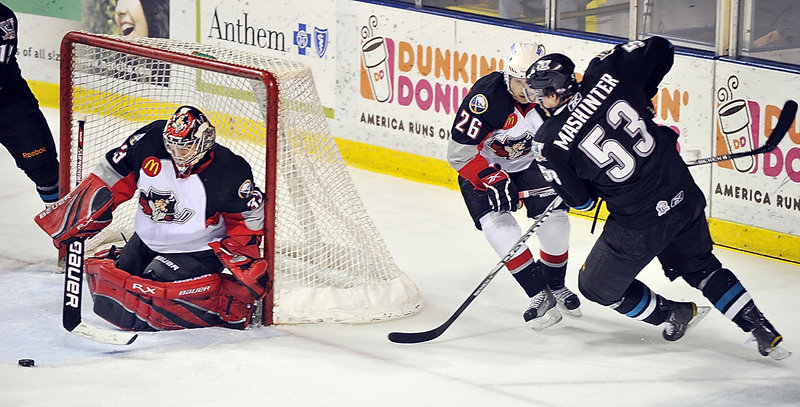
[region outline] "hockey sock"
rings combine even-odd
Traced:
[[[46,186],[45,187],[39,186],[36,187],[38,193],[45,204],[51,204],[56,202],[59,198],[59,184],[57,181],[54,185]]]
[[[540,255],[541,259],[540,264],[541,273],[550,288],[555,290],[565,286],[565,278],[567,270],[567,264],[568,252],[558,256],[550,255],[540,250]]]
[[[526,250],[523,254],[511,260],[507,263],[507,267],[517,282],[525,291],[528,297],[532,297],[545,289],[547,285],[544,279],[543,279],[537,263],[533,261],[532,256],[529,250]],[[523,266],[512,269],[512,262],[516,262],[514,261],[522,262]],[[527,256],[528,262],[523,262]]]
[[[628,317],[654,325],[658,325],[664,322],[665,317],[658,306],[659,300],[661,296],[651,291],[645,284],[638,280],[634,280],[631,285],[627,288],[622,298],[617,303],[610,305],[611,308]]]
[[[696,285],[689,281],[690,284],[701,290],[702,294],[722,313],[731,320],[745,332],[749,332],[752,328],[752,324],[746,321],[742,316],[742,311],[752,300],[750,294],[743,286],[737,277],[729,270],[725,268],[720,268],[706,277]]]

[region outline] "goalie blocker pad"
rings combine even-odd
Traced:
[[[112,222],[113,194],[105,182],[96,175],[92,173],[67,195],[35,216],[34,220],[40,228],[52,238],[56,247],[60,248],[63,243],[73,237],[89,238],[98,233]]]
[[[116,267],[113,259],[88,258],[85,263],[88,284],[94,303],[93,311],[107,321],[125,330],[146,331],[172,330],[218,326],[234,329],[245,329],[250,323],[255,300],[253,300],[248,290],[228,274],[212,274],[192,279],[173,282],[158,282],[134,276]]]

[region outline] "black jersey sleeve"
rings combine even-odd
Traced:
[[[493,131],[502,127],[509,114],[513,109],[513,100],[506,88],[502,72],[493,72],[479,79],[464,98],[456,114],[451,130],[452,141],[460,144],[475,145],[479,144]]]
[[[569,164],[570,160],[569,151],[553,148],[551,135],[554,134],[553,123],[546,122],[538,131],[535,137],[536,141],[542,145],[542,155],[546,158],[542,161],[537,162],[537,166],[545,179],[562,198],[567,205],[578,210],[589,210],[593,208],[597,199],[597,195],[588,183],[580,177]]]
[[[18,44],[17,31],[17,19],[13,11],[4,5],[0,4],[0,89],[6,86],[8,80],[9,74],[13,74],[16,69],[15,56]]]
[[[264,220],[263,202],[264,198],[263,193],[254,182],[251,167],[244,158],[235,154],[225,147],[220,145],[215,145],[211,151],[213,155],[212,164],[199,174],[205,184],[208,195],[207,219],[212,219],[218,214],[222,216],[229,236],[259,234],[263,228]]]
[[[655,96],[659,83],[672,67],[674,60],[674,47],[669,41],[661,37],[656,36],[643,40],[638,40],[616,45],[612,50],[602,53],[590,62],[585,72],[611,72],[625,78],[629,85],[638,86],[644,89],[648,98]]]
[[[162,132],[166,121],[162,120],[158,120],[150,123],[142,127],[126,138],[122,145],[106,153],[106,160],[109,166],[121,177],[125,177],[131,174],[138,177],[138,170],[141,165],[142,159],[147,155],[155,155],[161,158],[166,152],[161,141],[162,137]]]

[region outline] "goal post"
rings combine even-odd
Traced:
[[[212,45],[168,39],[69,32],[61,44],[60,184],[62,197],[110,151],[145,124],[169,117],[179,105],[194,105],[204,112],[217,129],[217,142],[245,158],[253,169],[254,181],[265,194],[263,255],[270,266],[270,286],[263,304],[262,323],[369,322],[409,316],[421,310],[422,300],[415,284],[396,266],[386,245],[363,206],[330,131],[309,68],[301,63]],[[121,241],[133,233],[133,219],[138,203],[137,195],[114,210],[113,224],[87,242],[87,250]]]

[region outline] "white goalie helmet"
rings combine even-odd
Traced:
[[[187,176],[193,167],[202,159],[215,143],[215,129],[205,115],[197,108],[190,106],[180,106],[168,120],[163,131],[163,138],[164,144],[181,176]]]
[[[506,59],[504,69],[504,78],[508,91],[513,95],[515,93],[509,83],[510,78],[517,78],[522,79],[526,78],[526,73],[528,69],[536,60],[545,55],[546,51],[543,45],[536,43],[532,43],[514,42],[511,46],[508,58]],[[528,95],[526,91],[526,98],[530,102],[534,102],[534,94]]]

